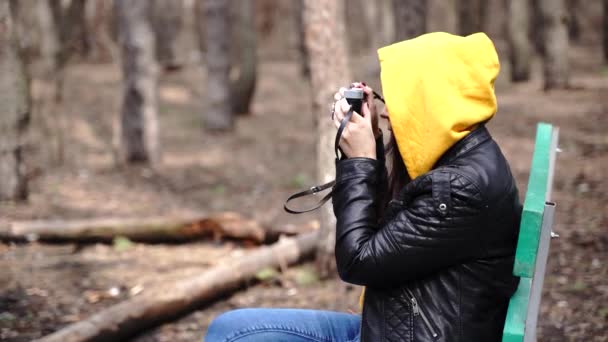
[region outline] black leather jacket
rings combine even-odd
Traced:
[[[367,286],[363,308],[361,337],[363,342],[400,341],[500,341],[509,299],[517,287],[518,280],[512,273],[521,209],[516,185],[507,161],[483,124],[457,143],[445,153],[431,171],[418,177],[406,186],[397,200],[391,201],[382,218],[377,217],[377,207],[386,185],[383,149],[379,149],[378,160],[363,158],[346,159],[337,162],[337,180],[333,197],[334,212],[337,218],[336,257],[339,274],[344,281]]]

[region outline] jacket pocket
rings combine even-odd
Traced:
[[[415,320],[419,318],[421,319],[423,324],[434,340],[440,339],[440,335],[438,330],[430,319],[428,315],[425,310],[421,307],[420,303],[414,295],[412,291],[405,287],[404,291],[406,295],[410,302],[412,309],[412,313]]]

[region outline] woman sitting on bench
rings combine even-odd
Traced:
[[[485,126],[497,111],[494,83],[499,71],[499,61],[493,44],[483,32],[464,37],[441,33],[431,33],[379,49],[381,79],[387,107],[380,114],[373,100],[372,89],[360,82],[353,85],[363,89],[367,96],[360,114],[354,113],[343,134],[340,146],[346,157],[336,163],[336,183],[333,196],[333,207],[337,219],[336,256],[338,271],[344,281],[365,286],[362,315],[299,309],[242,309],[224,313],[213,321],[206,335],[206,342],[249,341],[497,341],[501,339],[509,298],[516,289],[518,280],[512,273],[521,209],[517,188],[506,159]],[[378,127],[378,115],[390,121],[392,131],[387,151],[391,174],[387,177],[382,133]],[[341,89],[336,95],[334,124],[338,127],[349,108]]]

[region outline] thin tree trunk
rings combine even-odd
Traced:
[[[165,70],[174,70],[180,67],[177,56],[176,47],[177,39],[182,28],[183,6],[183,0],[154,0],[153,25],[156,37],[156,56],[159,63]]]
[[[361,55],[364,51],[369,51],[371,47],[370,41],[373,34],[367,24],[367,18],[370,14],[370,7],[375,7],[375,2],[363,0],[352,0],[345,4],[345,10],[343,15],[345,16],[345,30],[347,38],[347,51],[351,54]]]
[[[44,74],[53,86],[52,91],[48,96],[44,96],[41,100],[42,103],[40,107],[41,115],[41,120],[48,131],[47,139],[44,146],[47,150],[51,162],[61,165],[65,159],[65,135],[68,131],[65,116],[63,112],[59,107],[62,100],[62,95],[64,68],[65,64],[63,59],[66,55],[65,47],[62,38],[62,22],[63,14],[59,1],[53,0],[42,0],[37,2],[37,14],[42,36],[40,49],[42,60],[45,67]]]
[[[36,9],[37,3],[40,0],[11,0],[10,3],[12,16],[16,34],[18,37],[18,45],[22,60],[25,65],[30,65],[32,60],[40,54],[40,46],[43,42],[43,38],[41,37],[42,31],[38,24]]]
[[[256,20],[258,29],[262,38],[268,38],[272,33],[276,26],[276,21],[278,13],[279,15],[281,5],[275,0],[255,0],[256,9],[255,10],[258,15]],[[295,7],[298,7],[297,3]]]
[[[532,48],[528,33],[531,19],[529,11],[530,5],[528,0],[506,0],[506,5],[508,9],[508,19],[507,19],[509,50],[509,56],[511,64],[511,80],[515,82],[527,81],[530,77],[531,50]]]
[[[430,0],[428,6],[428,14],[429,18],[433,18],[433,20],[429,20],[428,25],[428,32],[445,32],[458,33],[458,21],[457,0]]]
[[[427,0],[396,0],[394,3],[395,29],[395,39],[399,41],[416,37],[426,32]]]
[[[121,159],[128,163],[140,162],[155,165],[159,160],[158,120],[157,115],[157,78],[158,70],[155,57],[155,40],[150,21],[151,2],[135,0],[116,0],[115,4],[119,30],[119,40],[122,52],[121,56],[124,85],[124,92],[121,113],[120,135],[121,139]]]
[[[604,0],[603,3],[603,49],[605,62],[608,63],[608,0]]]
[[[201,54],[201,59],[203,58],[207,50],[207,36],[205,6],[205,0],[195,0],[193,8],[194,8],[194,24],[196,32],[196,36],[199,50]]]
[[[294,7],[294,12],[296,24],[297,33],[298,41],[298,45],[297,45],[300,58],[300,72],[302,76],[306,78],[310,78],[310,69],[308,51],[306,47],[305,35],[304,16],[304,0],[296,0],[296,3]]]
[[[44,37],[41,41],[41,55],[43,60],[46,65],[47,69],[56,72],[58,68],[58,62],[62,47],[59,24],[56,20],[53,7],[50,0],[37,1],[37,11],[39,24]]]
[[[364,21],[366,29],[366,33],[369,42],[369,46],[373,52],[374,51],[379,48],[383,45],[382,38],[383,40],[383,34],[381,25],[379,25],[380,21],[378,21],[379,14],[381,10],[382,3],[383,1],[370,1],[362,0],[361,2],[363,9],[361,15]]]
[[[49,57],[53,57],[55,59],[49,62],[49,66],[54,68],[50,70],[53,74],[53,82],[55,86],[55,96],[54,98],[57,103],[61,102],[62,98],[63,78],[63,70],[71,53],[68,49],[66,44],[67,38],[67,34],[69,25],[66,24],[64,11],[61,0],[47,0],[51,15],[50,18],[54,22],[48,26],[54,26],[54,30],[50,32],[44,33],[48,36],[52,35],[55,37],[47,37],[51,40],[57,41],[59,45],[56,54],[51,51],[47,52]]]
[[[540,8],[540,0],[531,0],[532,22],[532,30],[531,34],[533,43],[535,50],[539,55],[543,57],[545,56],[544,37],[543,19],[542,14]]]
[[[565,4],[565,0],[539,0],[539,7],[542,18],[543,39],[545,52],[543,69],[544,77],[544,86],[545,90],[561,88],[567,88],[569,84],[568,48],[569,44],[568,37],[567,16]]]
[[[27,186],[24,161],[25,134],[30,116],[30,103],[29,88],[24,66],[18,48],[16,27],[11,16],[9,0],[0,0],[0,142],[0,200],[23,200],[27,198]]]
[[[579,42],[581,35],[581,29],[579,19],[579,11],[582,4],[579,0],[567,0],[566,4],[567,8],[568,20],[568,34],[570,42]]]
[[[105,0],[95,0],[92,2],[91,9],[92,13],[90,23],[87,27],[90,35],[90,48],[89,57],[98,62],[106,62],[119,59],[116,47],[112,40],[111,33],[111,25],[113,18],[112,16],[111,3]]]
[[[42,24],[51,30],[47,32],[43,32],[44,40],[50,40],[50,42],[42,42],[44,49],[51,49],[43,52],[43,56],[47,58],[54,58],[46,63],[52,68],[53,78],[55,85],[55,101],[60,104],[63,99],[64,70],[68,62],[76,52],[82,55],[89,53],[90,47],[90,43],[86,23],[86,0],[72,0],[68,8],[64,8],[61,0],[40,0],[49,2],[46,4],[39,4],[39,18]],[[57,51],[53,51],[55,44],[59,44]],[[49,14],[43,13],[49,10]]]
[[[380,47],[394,42],[396,34],[395,31],[395,22],[396,18],[393,12],[393,4],[395,0],[380,0],[378,13],[376,19],[377,30],[378,30],[376,34],[380,34]]]
[[[487,0],[457,0],[458,24],[459,30],[459,34],[464,35],[469,35],[478,32],[484,31],[484,21],[486,17],[487,7]]]
[[[207,57],[207,85],[206,90],[208,102],[206,106],[206,114],[204,118],[205,127],[209,130],[214,131],[222,131],[234,129],[234,120],[230,100],[231,93],[230,88],[229,72],[230,66],[229,41],[230,34],[229,19],[229,2],[224,0],[205,0],[204,5],[205,8]]]
[[[57,25],[61,25],[61,22],[63,18],[63,10],[62,1],[60,0],[48,0],[52,13],[53,16]],[[61,37],[62,33],[60,33],[60,39],[64,37]]]
[[[313,92],[313,111],[318,132],[317,159],[317,174],[319,183],[325,183],[335,178],[335,169],[333,147],[336,132],[335,127],[331,124],[328,106],[333,100],[333,93],[341,87],[351,82],[351,72],[348,67],[346,44],[345,24],[343,19],[344,7],[343,0],[304,0],[304,20],[306,43],[309,54],[311,77],[311,85]],[[335,217],[330,205],[321,208],[321,235],[319,242],[317,257],[317,263],[320,274],[325,277],[335,269]]]
[[[64,45],[63,49],[66,51],[65,62],[74,54],[86,55],[90,49],[90,45],[86,23],[86,0],[71,0],[70,5],[66,10],[63,20],[62,26]]]
[[[231,98],[233,114],[241,115],[251,113],[250,107],[254,94],[256,82],[257,70],[256,30],[255,21],[255,0],[240,0],[231,2],[235,7],[235,15],[233,27],[235,27],[235,43],[231,46],[236,48],[234,61],[232,67],[235,72],[236,76],[231,83]]]

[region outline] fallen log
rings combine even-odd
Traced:
[[[318,230],[293,238],[285,238],[272,245],[260,247],[233,260],[229,260],[195,277],[171,282],[153,289],[149,289],[130,299],[112,306],[82,321],[70,325],[37,341],[41,342],[117,341],[126,340],[143,330],[187,312],[208,301],[239,287],[245,282],[253,278],[257,272],[263,268],[294,264],[313,254],[318,238]]]
[[[266,229],[253,220],[246,219],[237,213],[231,212],[224,212],[219,214],[209,215],[200,214],[194,215],[142,218],[109,218],[78,220],[57,220],[15,221],[0,229],[0,239],[6,240],[81,241],[109,241],[118,236],[123,236],[135,241],[154,242],[186,241],[209,237],[216,239],[227,238],[246,240],[259,244],[263,243],[266,238]]]

